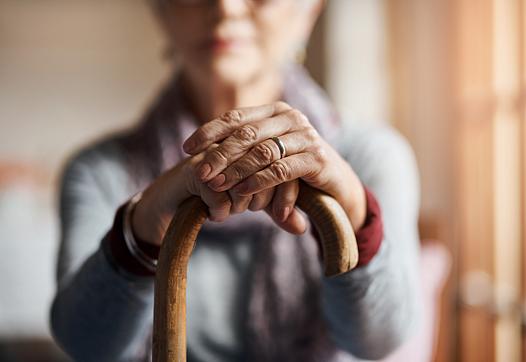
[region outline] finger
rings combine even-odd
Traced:
[[[257,211],[265,209],[271,202],[274,194],[275,190],[274,188],[270,188],[266,190],[265,190],[254,195],[253,196],[252,200],[250,203],[248,208],[252,211]]]
[[[208,152],[210,152],[219,146],[219,144],[215,143],[213,143],[205,150],[199,153],[192,156],[189,156],[188,159],[190,160],[189,164],[191,164],[193,170],[192,174],[196,175],[195,174],[196,172],[195,170],[198,165],[200,165],[201,161],[203,160],[207,153]]]
[[[230,211],[232,203],[228,193],[224,192],[220,193],[210,190],[207,186],[202,184],[201,190],[200,194],[203,201],[208,207],[209,215],[209,220],[217,222],[221,222],[227,219],[230,214]]]
[[[270,104],[254,107],[247,107],[229,111],[198,128],[183,144],[184,151],[190,154],[196,154],[207,148],[210,144],[221,140],[228,136],[241,125],[246,123],[264,118],[268,118],[292,108],[284,102],[278,102]]]
[[[242,213],[247,210],[254,196],[242,196],[234,192],[229,191],[228,193],[232,201],[232,205],[230,211],[231,214],[235,214]]]
[[[211,150],[218,146],[218,144],[214,143],[207,148],[207,150],[193,156],[188,157],[185,162],[184,167],[185,175],[187,175],[187,187],[190,193],[194,195],[201,196],[201,190],[204,184],[198,180],[195,176],[195,168],[204,157],[207,151]]]
[[[307,119],[300,111],[294,109],[279,114],[275,116],[244,124],[238,128],[229,136],[212,152],[207,152],[201,163],[197,169],[197,175],[201,181],[205,182],[210,180],[216,176],[228,166],[243,156],[252,148],[258,144],[274,136],[279,136],[303,129],[307,129],[316,132],[310,125]]]
[[[304,216],[300,213],[298,209],[294,208],[284,224],[285,230],[289,231],[290,233],[297,234],[297,235],[302,234],[306,231],[307,225],[307,223]]]
[[[303,234],[306,230],[307,226],[307,222],[302,214],[295,207],[292,211],[288,217],[284,222],[277,219],[273,213],[270,204],[265,210],[279,227],[290,233],[298,235]]]
[[[320,172],[320,164],[312,153],[308,152],[304,152],[286,157],[273,163],[264,169],[252,175],[234,187],[233,189],[241,195],[248,195],[253,194],[282,183],[306,176],[312,178]]]
[[[271,139],[267,139],[254,147],[243,157],[233,163],[218,175],[211,179],[208,183],[209,187],[216,191],[223,191],[228,189],[247,178],[251,175],[263,169],[281,158],[280,150],[276,142]],[[303,152],[308,149],[313,142],[314,137],[313,133],[317,131],[313,129],[302,129],[304,130],[289,133],[279,137],[285,147],[286,155],[291,155]]]
[[[294,180],[278,185],[274,194],[272,201],[272,211],[278,220],[285,222],[294,208],[299,192],[299,184],[298,180]]]

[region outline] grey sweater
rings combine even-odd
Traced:
[[[73,359],[81,361],[123,361],[148,360],[151,351],[149,343],[153,318],[153,278],[132,275],[115,267],[104,245],[117,209],[139,190],[129,167],[129,156],[121,141],[123,135],[114,135],[83,149],[70,159],[64,170],[60,191],[61,240],[57,271],[57,289],[51,310],[51,328],[56,341]],[[330,142],[346,160],[379,202],[382,213],[384,237],[379,251],[368,264],[331,279],[315,273],[318,285],[314,298],[319,299],[319,317],[338,352],[329,362],[382,358],[395,348],[414,330],[420,315],[420,293],[418,279],[418,256],[419,240],[417,226],[419,203],[419,182],[414,156],[407,142],[389,127],[365,127],[353,125],[338,131]],[[265,245],[265,234],[256,228],[239,231],[239,225],[249,224],[263,213],[247,213],[233,216],[223,224],[209,223],[203,227],[190,262],[187,286],[187,310],[188,360],[199,362],[245,361],[249,358],[244,347],[247,316],[243,312],[251,296],[250,287],[253,282],[252,266],[262,254],[257,245]],[[292,90],[283,97],[288,103],[304,112],[321,127],[327,124],[328,112],[323,112],[323,96],[306,74],[291,71],[286,84]],[[284,283],[278,296],[280,300],[297,299],[287,303],[301,309],[304,300],[296,298],[306,282],[297,276],[277,275]],[[274,253],[278,261],[275,271],[279,274],[298,258],[291,243],[279,242]],[[154,107],[153,119],[160,118],[171,112],[157,112],[161,107]],[[156,140],[147,149],[154,148],[159,143],[163,152],[171,148],[162,146],[162,139]],[[183,140],[192,132],[191,128],[179,135]],[[296,240],[306,245],[308,239],[306,235]],[[172,113],[166,123],[170,128],[174,120]],[[166,97],[169,107],[177,97]]]
[[[122,150],[110,139],[82,151],[68,163],[63,177],[60,208],[62,237],[58,266],[58,286],[51,313],[52,331],[59,344],[74,358],[81,361],[132,361],[142,348],[150,331],[153,315],[153,278],[126,276],[112,268],[101,248],[101,240],[111,226],[116,209],[137,190],[126,189],[128,175],[122,159]],[[394,131],[387,129],[366,129],[351,127],[342,136],[342,142],[337,147],[363,182],[377,196],[382,212],[385,236],[380,251],[368,265],[335,278],[322,280],[322,295],[324,315],[335,342],[350,354],[365,359],[375,359],[384,356],[403,341],[418,320],[419,310],[419,293],[417,279],[417,263],[418,243],[417,224],[419,197],[419,187],[414,157],[407,143]],[[240,317],[234,306],[245,298],[247,274],[251,260],[250,235],[226,243],[214,244],[214,248],[196,248],[191,260],[188,282],[188,361],[225,361],[242,360],[239,331]]]

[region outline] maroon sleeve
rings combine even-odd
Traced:
[[[383,224],[379,205],[375,197],[370,190],[364,187],[366,198],[367,209],[366,212],[366,218],[363,225],[359,230],[355,231],[355,235],[357,243],[359,257],[357,267],[367,265],[376,254],[380,247],[383,237]],[[317,241],[321,252],[321,241],[318,233],[316,229],[312,227],[311,231],[316,240]],[[320,251],[320,258],[322,256]]]
[[[142,265],[130,252],[125,241],[123,231],[123,218],[127,203],[126,203],[117,210],[112,227],[106,236],[107,249],[109,250],[110,257],[117,268],[120,268],[131,274],[139,276],[154,276],[155,274]],[[138,247],[150,257],[157,259],[159,254],[160,248],[149,243],[136,239]]]
[[[366,196],[367,210],[366,219],[363,225],[359,230],[355,232],[359,254],[358,267],[366,265],[369,263],[379,250],[383,237],[383,225],[380,207],[375,197],[371,191],[364,187]]]

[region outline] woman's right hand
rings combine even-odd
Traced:
[[[291,233],[300,234],[304,232],[306,227],[305,221],[297,211],[293,212],[294,205],[299,191],[299,185],[298,180],[291,181],[250,196],[241,196],[232,191],[215,192],[205,183],[201,182],[195,174],[195,167],[203,158],[205,151],[185,159],[153,181],[144,191],[140,201],[136,205],[132,219],[132,228],[135,235],[141,240],[160,246],[164,235],[180,203],[192,195],[199,196],[208,207],[210,220],[218,222],[226,220],[229,215],[243,212],[248,209],[252,211],[265,210],[278,226]],[[211,148],[218,147],[215,143]]]

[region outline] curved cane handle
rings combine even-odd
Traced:
[[[186,362],[186,285],[188,264],[198,233],[207,217],[207,207],[200,198],[195,196],[186,200],[178,207],[176,215],[171,222],[164,238],[160,252],[156,276],[155,289],[153,352],[153,361],[172,362]],[[358,260],[358,254],[355,236],[347,216],[342,208],[336,200],[328,195],[301,182],[297,205],[310,217],[320,236],[322,243],[325,276],[332,276],[347,272],[355,266]]]

